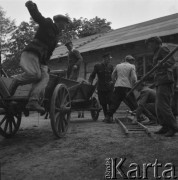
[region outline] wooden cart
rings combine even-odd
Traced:
[[[50,117],[51,125],[53,132],[58,138],[63,137],[66,133],[69,126],[70,120],[71,111],[90,111],[92,119],[95,121],[98,119],[99,113],[101,109],[98,100],[94,94],[95,90],[95,86],[88,84],[84,82],[81,83],[63,78],[53,74],[51,74],[50,79],[45,91],[45,95],[44,99],[41,99],[42,105],[46,111],[50,113]],[[8,97],[9,93],[8,88],[12,81],[12,78],[1,77],[0,80],[0,134],[5,137],[9,138],[16,134],[20,126],[21,122],[22,114],[29,116],[29,111],[25,108],[28,101],[28,96],[32,85],[19,86],[16,92],[13,97]]]

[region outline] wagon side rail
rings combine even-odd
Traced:
[[[96,87],[85,82],[82,82],[78,84],[69,88],[70,96],[71,96],[71,100],[76,102],[79,101],[77,102],[82,101],[88,101],[92,96],[96,88]]]

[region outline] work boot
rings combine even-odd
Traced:
[[[106,117],[104,117],[104,120],[103,118],[102,122],[106,122]]]
[[[17,89],[17,88],[19,85],[18,81],[15,79],[13,79],[13,80],[9,87],[9,92],[12,97],[15,93]]]
[[[156,125],[156,122],[154,121],[149,121],[147,122],[142,122],[142,124],[147,125]]]
[[[172,129],[170,129],[165,135],[165,137],[173,137],[175,135],[176,131]]]
[[[81,112],[78,112],[78,118],[79,118],[83,117],[81,116]]]
[[[103,122],[108,123],[113,123],[113,117],[111,116],[106,115],[105,120],[104,118]]]
[[[80,117],[84,118],[84,112],[82,112],[82,116]]]
[[[5,113],[6,112],[4,108],[0,108],[0,115]]]
[[[163,126],[161,129],[153,133],[158,134],[165,134],[170,130],[168,128]]]
[[[45,111],[45,109],[39,105],[38,101],[34,101],[36,100],[28,102],[27,106],[26,104],[26,109],[28,109],[30,111],[36,111],[40,113],[44,113]]]

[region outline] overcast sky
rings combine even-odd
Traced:
[[[142,22],[171,14],[178,13],[178,0],[34,0],[43,16],[48,17],[52,17],[57,14],[68,14],[72,18],[77,18],[77,19],[81,17],[89,19],[93,18],[97,16],[101,18],[104,18],[112,23],[111,26],[114,30],[115,29]],[[0,0],[0,5],[6,12],[6,16],[16,20],[16,24],[19,25],[23,21],[29,21],[30,16],[25,6],[26,0]]]

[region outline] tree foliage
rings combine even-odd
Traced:
[[[6,46],[8,49],[8,53],[6,56],[6,60],[3,65],[8,74],[11,75],[16,74],[21,72],[21,67],[20,69],[19,64],[20,56],[22,51],[25,47],[32,39],[35,33],[36,27],[36,25],[32,19],[29,23],[25,22],[23,22],[11,33],[11,37],[7,40],[6,45]]]
[[[6,13],[0,5],[0,50],[2,54],[5,49],[5,43],[8,35],[14,28],[15,30],[15,21],[10,19],[11,18],[6,17]]]
[[[102,19],[96,16],[95,18],[89,20],[86,18],[82,18],[82,17],[79,19],[74,18],[70,21],[72,22],[67,28],[67,29],[60,38],[60,41],[64,43],[69,40],[86,37],[89,36],[96,34],[103,33],[107,32],[111,30],[111,22],[107,22],[107,20],[106,19]],[[70,18],[68,15],[67,16]]]

